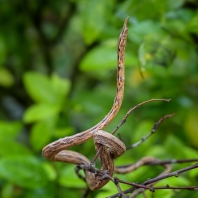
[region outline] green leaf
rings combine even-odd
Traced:
[[[72,127],[66,127],[62,128],[57,128],[55,129],[55,133],[52,135],[55,137],[60,138],[74,134],[74,128]]]
[[[15,193],[14,190],[14,185],[10,183],[6,183],[8,184],[4,184],[4,186],[2,186],[1,193],[1,198],[12,198],[14,193]]]
[[[21,144],[16,142],[15,140],[7,140],[3,139],[5,140],[0,140],[0,144],[3,149],[0,149],[0,156],[4,157],[9,156],[14,156],[18,155],[23,156],[29,156],[33,154],[28,150],[28,148]]]
[[[116,47],[114,48],[106,46],[100,46],[95,48],[88,53],[86,55],[82,61],[81,60],[80,69],[83,71],[99,70],[108,69],[115,69],[117,65],[117,51]],[[128,53],[126,53],[125,56],[126,58],[125,63],[126,65],[130,65],[134,64],[135,61],[136,63],[136,58],[135,58]]]
[[[57,177],[57,172],[54,168],[53,164],[50,162],[46,163],[43,163],[43,167],[45,170],[45,171],[47,174],[50,181],[54,181]]]
[[[109,2],[105,0],[99,0],[101,1],[95,0],[90,0],[92,1],[87,0],[85,1],[83,1],[84,6],[83,4],[84,9],[82,21],[82,30],[85,41],[88,45],[92,44],[98,37],[103,29],[106,23],[106,19],[105,17],[107,13],[108,12],[109,12],[108,8]]]
[[[198,169],[196,168],[197,169],[193,169],[188,172],[188,175],[192,178],[197,178],[198,176]]]
[[[195,15],[187,25],[186,30],[190,32],[198,34],[198,14],[196,15]]]
[[[47,182],[48,178],[40,162],[34,158],[25,156],[24,157],[20,156],[16,157],[7,157],[0,160],[0,176],[5,179],[19,186],[32,189],[44,186]]]
[[[12,74],[6,69],[4,68],[0,68],[0,85],[5,86],[3,87],[8,87],[12,86],[14,82],[14,78]]]
[[[167,1],[157,0],[152,0],[152,2],[156,8],[156,10],[162,14],[164,14],[167,8]]]
[[[183,150],[185,157],[185,159],[191,159],[189,158],[194,159],[192,158],[196,159],[198,155],[198,151],[192,148],[186,146]]]
[[[169,8],[173,9],[177,9],[182,6],[185,2],[187,0],[179,0],[175,1],[169,0],[168,1]],[[182,11],[182,9],[179,10]]]
[[[30,123],[32,122],[41,120],[55,116],[60,112],[60,107],[58,105],[46,104],[37,104],[33,105],[27,109],[25,113],[23,118],[26,123]]]
[[[32,146],[35,150],[36,151],[40,151],[50,140],[52,134],[54,130],[54,127],[55,121],[52,117],[52,119],[48,119],[35,123],[33,127],[32,128],[31,132],[30,141]]]
[[[23,126],[21,122],[16,122],[18,121],[12,122],[10,122],[0,121],[0,140],[9,139],[14,139],[22,129]]]
[[[115,194],[117,191],[117,189],[114,183],[110,181],[110,182],[105,185],[102,189],[100,192],[99,190],[99,192],[95,198],[100,198],[109,197],[111,195]]]
[[[57,102],[57,100],[55,94],[53,93],[53,89],[49,78],[46,76],[42,74],[34,72],[29,72],[24,75],[24,81],[25,87],[30,96],[37,102],[51,103],[53,104]]]
[[[184,146],[183,142],[180,141],[179,138],[176,137],[172,135],[169,135],[166,139],[165,144],[165,148],[168,152],[170,155],[171,156],[174,158],[184,158],[185,156],[183,152],[177,152],[180,150],[182,149],[180,148],[185,149],[185,144]]]
[[[186,178],[181,175],[178,176],[180,177],[170,177],[159,181],[156,186],[166,186],[168,184],[171,186],[190,186],[190,181]]]
[[[159,34],[161,30],[160,29],[160,25],[157,23],[152,22],[154,21],[148,20],[146,21],[141,22],[134,24],[135,25],[129,27],[128,34],[128,38],[139,45],[145,37],[145,36],[149,34],[154,35],[154,34],[157,35],[157,33]]]
[[[167,155],[167,151],[164,149],[163,145],[153,145],[152,147],[148,148],[144,154],[146,155],[144,156],[155,156],[157,158],[162,159],[166,159]]]
[[[77,188],[82,188],[86,187],[85,181],[84,183],[81,179],[79,179],[75,173],[74,169],[74,165],[70,165],[70,164],[68,165],[62,170],[60,174],[59,181],[58,181],[60,185],[68,187]]]
[[[153,195],[154,194],[156,198],[157,197],[168,198],[172,198],[174,194],[174,191],[172,190],[156,190],[154,193],[150,191],[148,190],[145,192],[147,197],[151,198]]]
[[[135,24],[141,23],[141,21],[144,21],[148,19],[156,18],[159,20],[157,21],[156,19],[156,23],[161,19],[159,15],[159,10],[154,3],[156,1],[154,0],[145,0],[140,2],[139,0],[134,0],[130,1],[121,1],[124,3],[120,4],[119,3],[119,8],[117,12],[119,12],[119,15],[123,16],[124,15],[129,14],[131,19],[132,17],[133,19]],[[163,2],[165,1],[166,3],[166,0],[163,0]],[[120,6],[123,5],[125,6]],[[157,0],[159,1],[161,0]]]
[[[61,79],[58,75],[54,74],[53,74],[51,78],[51,82],[53,90],[53,94],[55,95],[57,99],[57,103],[58,103],[62,104],[65,100],[67,95],[68,95],[69,91],[70,91],[71,85],[70,81],[66,79]]]
[[[139,51],[139,58],[140,68],[142,72],[146,71],[147,70],[152,72],[153,73],[159,75],[157,76],[166,77],[167,75],[167,71],[165,68],[170,65],[170,64],[173,60],[175,56],[175,51],[172,46],[171,43],[172,41],[169,39],[165,39],[160,37],[158,38],[152,36],[152,35],[147,37],[146,37],[144,41],[140,46]],[[164,67],[159,67],[159,66],[163,66]]]
[[[29,72],[24,75],[24,83],[27,91],[32,98],[37,102],[51,104],[58,104],[62,105],[63,102],[70,89],[70,81],[68,80],[64,80],[60,78],[55,74],[53,74],[51,78],[48,77],[43,74],[38,73],[34,72]]]

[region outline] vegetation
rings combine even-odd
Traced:
[[[96,124],[104,117],[111,107],[115,95],[116,85],[117,48],[118,37],[125,18],[129,16],[128,42],[126,52],[126,58],[125,97],[119,114],[105,130],[111,133],[120,122],[129,109],[141,102],[153,98],[163,98],[172,99],[170,103],[162,102],[153,102],[136,109],[130,116],[127,121],[119,130],[124,143],[128,146],[138,141],[150,132],[154,124],[163,116],[175,112],[175,116],[166,120],[160,125],[155,134],[139,147],[130,150],[115,161],[116,165],[128,164],[136,161],[145,156],[153,156],[162,160],[173,159],[184,159],[197,158],[198,140],[198,29],[198,2],[194,0],[127,0],[123,1],[91,0],[46,1],[32,0],[27,1],[23,0],[0,0],[0,20],[1,24],[0,39],[0,139],[0,198],[38,198],[81,197],[84,191],[86,184],[76,176],[73,165],[65,163],[57,163],[48,161],[42,157],[41,150],[47,144],[62,137],[69,136],[89,128]],[[173,177],[157,182],[158,186],[168,185],[173,186],[196,186],[198,182],[198,170],[195,169],[182,174],[177,178]],[[142,182],[150,178],[156,177],[163,169],[159,167],[145,166],[132,173],[118,177],[129,182]],[[189,197],[194,198],[198,196],[198,191],[176,190],[160,190],[155,192],[155,196],[166,198],[178,197],[182,198]],[[110,182],[99,191],[89,193],[89,197],[103,198],[117,193],[116,185]],[[95,154],[93,140],[74,148],[92,160]],[[173,171],[189,166],[189,164],[173,164]],[[151,192],[147,191],[147,197],[151,196]],[[121,186],[124,189],[128,189],[127,185]]]

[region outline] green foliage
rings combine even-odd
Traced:
[[[0,85],[4,87],[8,87],[12,86],[14,82],[14,78],[10,72],[4,68],[0,68]]]
[[[97,71],[109,69],[113,69],[117,63],[117,54],[115,53],[117,49],[116,47],[100,46],[99,47],[95,47],[94,50],[93,50],[88,53],[87,54],[81,62],[80,69],[83,71]],[[126,60],[125,62],[126,66],[129,65],[134,62],[134,60],[132,56],[131,57],[129,53],[126,53]],[[100,57],[105,57],[105,59],[104,59]]]
[[[26,89],[28,93],[35,102],[49,104],[61,105],[65,98],[67,93],[69,92],[70,84],[68,80],[63,80],[58,77],[59,76],[54,75],[53,74],[51,78],[49,78],[46,76],[45,75],[34,72],[29,72],[24,75],[24,84]]]
[[[48,177],[43,168],[38,160],[33,157],[22,156],[18,156],[12,157],[14,156],[10,157],[4,157],[4,158],[0,160],[0,177],[6,180],[22,187],[29,188],[37,188],[46,185],[47,181],[48,181]]]
[[[79,180],[79,179],[76,174],[75,174],[73,165],[68,165],[68,166],[62,169],[60,173],[62,175],[60,176],[58,181],[61,186],[63,186],[71,188],[84,188],[86,187],[85,183],[81,180]]]
[[[117,117],[105,130],[111,132],[118,124],[129,109],[142,101],[154,98],[172,98],[171,103],[155,102],[143,106],[134,111],[119,131],[126,146],[135,143],[150,132],[154,124],[165,114],[176,113],[174,117],[164,121],[153,135],[140,147],[128,151],[115,161],[116,165],[128,164],[136,161],[145,156],[152,156],[164,160],[197,158],[198,142],[197,138],[198,132],[197,122],[198,118],[198,56],[198,4],[196,0],[187,1],[183,0],[174,1],[170,0],[135,0],[115,1],[98,0],[40,1],[28,1],[28,3],[18,0],[11,3],[7,1],[0,1],[0,19],[1,23],[0,42],[0,99],[1,103],[0,112],[0,198],[28,198],[81,197],[86,186],[84,182],[77,177],[74,171],[74,165],[47,161],[41,156],[42,148],[49,143],[62,137],[69,136],[93,126],[105,116],[111,107],[116,89],[117,43],[124,19],[129,16],[128,40],[125,56],[126,71],[125,76],[125,96],[122,107]],[[157,176],[164,168],[144,166],[130,174],[116,176],[126,181],[133,182],[141,182]],[[198,170],[193,170],[181,175],[179,178],[171,178],[158,182],[156,186],[166,185],[175,186],[197,186]],[[197,197],[197,191],[187,191],[157,190],[154,196],[165,198],[182,197]],[[110,182],[99,191],[91,192],[90,197],[102,198],[117,193],[117,188]],[[73,149],[84,154],[91,160],[96,152],[92,140]],[[173,171],[188,166],[189,164],[173,165]],[[122,189],[127,189],[129,185],[121,185]],[[152,198],[152,193],[148,191],[147,196]]]
[[[22,123],[17,121],[13,122],[9,123],[11,122],[0,121],[0,138],[1,140],[8,139],[14,139],[20,132],[23,126]]]
[[[109,2],[111,1],[101,0],[102,1],[94,0],[91,1],[87,0],[83,0],[81,3],[82,8],[83,6],[82,19],[82,31],[84,38],[85,42],[88,44],[92,44],[99,36],[106,24],[106,20],[107,14],[113,5],[113,1]]]
[[[149,37],[145,38],[139,49],[139,54],[140,68],[143,73],[146,70],[148,70],[154,73],[157,73],[158,77],[159,75],[163,77],[166,72],[167,74],[167,70],[164,69],[158,70],[158,68],[163,68],[161,67],[154,67],[157,66],[161,66],[165,67],[169,66],[173,59],[175,55],[174,51],[172,48],[171,43],[172,45],[172,41],[171,39],[163,38],[161,37],[157,38],[152,35]],[[150,62],[150,64],[146,63],[149,62]]]

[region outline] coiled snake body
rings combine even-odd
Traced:
[[[126,149],[124,143],[114,136],[101,130],[108,125],[118,112],[122,103],[124,90],[124,55],[127,38],[127,33],[128,29],[127,28],[128,16],[125,20],[124,25],[119,38],[118,47],[118,58],[117,81],[117,90],[113,105],[111,109],[107,115],[97,124],[91,128],[83,132],[81,132],[72,136],[62,138],[45,146],[42,151],[43,156],[48,159],[53,161],[57,161],[66,162],[78,165],[90,165],[90,160],[83,155],[73,151],[65,150],[76,145],[78,145],[92,138],[93,136],[96,151],[101,147],[102,147],[99,155],[99,159],[101,163],[101,170],[107,170],[109,175],[112,176],[114,172],[114,159],[118,157],[124,153]],[[88,185],[91,190],[95,190],[99,189],[105,185],[110,179],[100,179],[100,177],[88,171],[85,171],[86,181]]]

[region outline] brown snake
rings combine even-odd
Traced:
[[[53,161],[57,161],[66,162],[78,165],[84,164],[85,165],[90,165],[90,160],[83,155],[73,151],[65,150],[76,145],[78,145],[92,138],[93,136],[96,151],[101,147],[102,147],[99,155],[99,159],[101,163],[101,170],[107,170],[110,176],[112,176],[114,172],[114,159],[118,157],[124,153],[126,149],[124,143],[114,136],[102,130],[104,127],[108,125],[118,112],[122,103],[124,91],[124,54],[126,45],[127,37],[127,33],[128,29],[127,28],[128,16],[125,20],[124,25],[119,38],[118,45],[118,58],[117,81],[117,90],[113,105],[111,109],[107,115],[97,124],[91,128],[85,131],[79,133],[72,136],[62,138],[49,144],[43,148],[42,153],[44,157],[48,159]],[[88,171],[85,171],[86,181],[88,185],[91,190],[96,190],[101,188],[110,180],[109,178],[100,180],[100,177]]]

